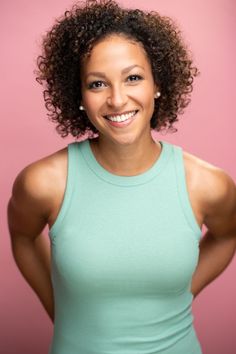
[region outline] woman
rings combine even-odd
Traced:
[[[156,13],[145,13],[139,10],[123,9],[113,1],[88,1],[85,5],[77,4],[58,21],[44,39],[44,54],[38,58],[38,82],[47,84],[44,96],[51,119],[58,123],[57,130],[63,137],[71,133],[76,139],[88,133],[88,139],[70,144],[65,148],[24,168],[16,178],[8,208],[8,215],[13,253],[18,267],[39,298],[54,323],[54,333],[50,354],[133,353],[200,354],[202,350],[194,329],[191,308],[193,298],[225,269],[233,256],[236,244],[236,191],[234,182],[224,171],[164,141],[153,141],[151,130],[170,129],[188,103],[193,81],[198,72],[194,66],[175,26],[171,20]],[[48,225],[51,244],[51,257],[40,233]],[[207,225],[208,231],[200,242],[202,224]]]

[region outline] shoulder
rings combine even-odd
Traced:
[[[34,211],[46,218],[50,213],[54,200],[59,189],[65,182],[67,170],[67,147],[62,149],[31,163],[23,168],[18,174],[15,179],[12,188],[12,198],[15,203],[21,204],[21,208],[34,208]]]
[[[204,218],[204,224],[216,235],[222,235],[223,233],[230,232],[231,228],[235,233],[236,223],[236,186],[232,178],[222,169],[208,162],[203,160],[196,156],[185,151],[183,151],[184,162],[187,178],[189,178],[197,196]]]

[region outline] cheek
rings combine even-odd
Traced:
[[[153,111],[154,109],[154,96],[153,92],[147,89],[146,91],[143,91],[143,93],[141,97],[143,98],[141,98],[142,100],[142,104],[145,110],[149,112],[149,113]]]
[[[102,103],[102,96],[101,98],[99,94],[88,94],[84,96],[83,101],[85,108],[86,106],[86,111],[89,117],[91,117],[91,118],[97,115],[99,110],[100,110]]]
[[[154,97],[153,88],[147,82],[147,84],[136,86],[138,87],[133,87],[130,91],[130,97],[132,97],[134,98],[144,105],[150,105],[150,103],[154,102]]]

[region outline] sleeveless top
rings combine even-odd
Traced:
[[[193,325],[191,279],[198,261],[201,230],[195,218],[187,191],[182,148],[164,141],[160,141],[162,148],[160,156],[150,168],[141,174],[132,176],[120,176],[109,172],[96,160],[88,140],[68,144],[68,166],[66,187],[62,204],[57,217],[49,232],[51,247],[51,267],[54,292],[55,310],[54,332],[49,354],[202,354],[201,348]]]

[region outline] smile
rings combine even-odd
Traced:
[[[125,113],[113,115],[105,115],[104,117],[109,120],[115,122],[123,122],[129,119],[135,115],[138,111],[139,110],[135,110],[133,111],[132,111]]]

